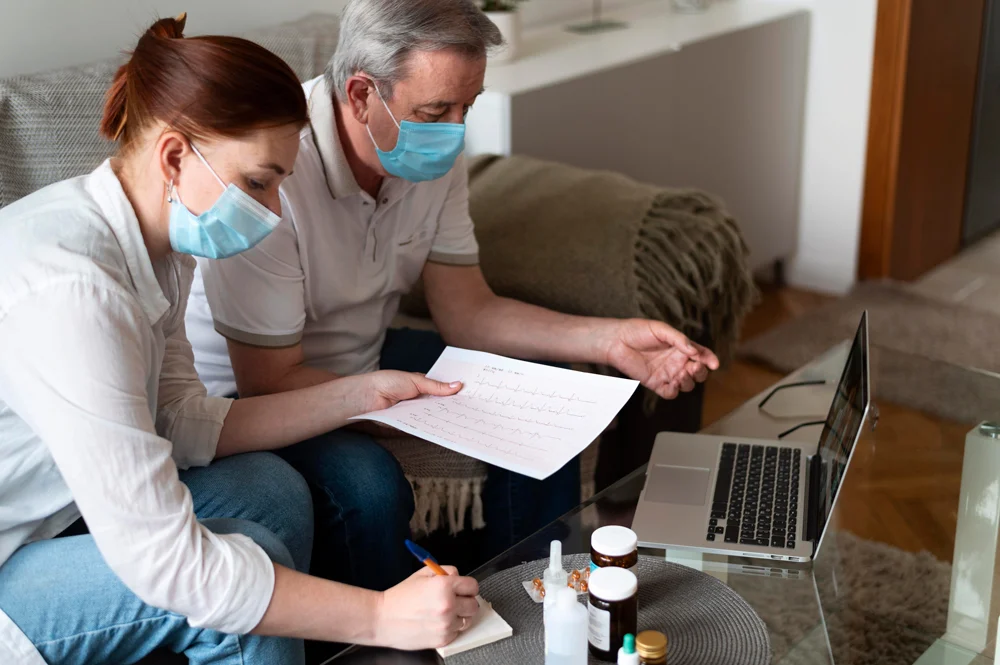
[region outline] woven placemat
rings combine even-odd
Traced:
[[[665,633],[668,639],[668,664],[673,665],[767,665],[770,661],[770,644],[765,624],[751,607],[729,587],[710,575],[656,557],[640,556],[637,572],[639,583],[639,630],[655,629]],[[542,606],[529,598],[521,583],[541,575],[548,562],[544,559],[517,566],[493,575],[480,583],[481,594],[513,628],[513,637],[448,658],[447,665],[470,665],[484,663],[504,663],[527,665],[544,664]],[[564,556],[564,568],[579,569],[589,564],[589,554]],[[596,665],[602,662],[591,657],[589,662]],[[581,594],[580,601],[586,602],[587,595]]]

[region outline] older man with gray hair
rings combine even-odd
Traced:
[[[295,171],[281,187],[284,223],[255,249],[230,259],[200,262],[205,288],[194,287],[187,325],[202,379],[214,394],[258,395],[292,390],[383,367],[426,372],[446,343],[530,360],[609,364],[668,399],[689,390],[719,364],[714,355],[663,323],[644,320],[616,320],[569,316],[494,295],[478,267],[478,249],[468,208],[467,173],[463,158],[465,116],[483,90],[488,50],[502,44],[500,33],[472,0],[350,0],[343,14],[338,48],[325,75],[305,84],[312,123],[302,131]],[[316,497],[317,549],[313,557],[352,583],[384,588],[404,575],[408,561],[398,558],[412,508],[411,492],[395,460],[365,432],[343,429],[290,447],[280,453],[308,479]],[[542,483],[492,468],[483,494],[487,531],[496,549],[513,543],[574,506],[579,499],[579,466],[574,462]],[[432,317],[440,334],[388,329],[401,298],[422,276]]]

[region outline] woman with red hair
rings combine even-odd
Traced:
[[[314,526],[309,490],[300,474],[269,451],[342,426],[353,416],[425,394],[451,395],[461,388],[398,371],[343,378],[294,392],[237,400],[208,397],[196,374],[183,323],[196,257],[232,258],[264,239],[281,220],[280,185],[295,165],[299,131],[307,121],[307,101],[293,72],[279,58],[249,41],[228,37],[183,38],[184,16],[158,21],[143,35],[109,90],[101,130],[120,144],[118,154],[89,175],[48,186],[0,212],[0,663],[65,664],[132,663],[158,647],[185,654],[192,663],[302,664],[304,639],[422,648],[447,644],[477,611],[475,580],[420,572],[387,592],[375,592],[308,576]]]

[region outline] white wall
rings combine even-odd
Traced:
[[[778,0],[810,5],[814,11],[806,114],[801,202],[801,228],[797,253],[789,266],[789,279],[794,285],[840,293],[850,288],[856,275],[872,65],[876,0]],[[110,56],[133,45],[137,36],[156,15],[167,16],[190,9],[189,27],[191,34],[210,32],[237,32],[297,18],[313,11],[339,12],[346,0],[201,0],[197,4],[187,0],[0,0],[0,77],[89,62]],[[589,13],[592,0],[531,0],[522,5],[525,24],[566,20]],[[638,0],[604,0],[607,7]],[[777,0],[719,0],[731,2],[772,2]]]
[[[784,2],[809,6],[813,12],[805,122],[800,204],[800,229],[797,252],[788,265],[788,280],[794,285],[830,293],[844,293],[852,287],[856,279],[864,178],[877,0],[715,0],[719,2]],[[544,20],[562,20],[566,9],[575,5],[568,0],[532,0],[522,5],[526,13],[535,12],[533,18]],[[614,0],[605,0],[605,5],[613,5]]]
[[[156,17],[173,16],[184,10],[189,11],[188,34],[234,33],[296,19],[315,11],[339,13],[347,0],[159,0],[0,0],[0,77],[37,72],[59,67],[86,63],[112,56],[133,46],[139,35]],[[522,5],[523,19],[526,24],[563,20],[589,12],[592,5],[591,0],[533,0]],[[603,0],[608,7],[636,0]]]
[[[86,63],[112,56],[133,46],[139,35],[156,17],[173,16],[185,10],[189,12],[188,33],[193,34],[238,32],[298,18],[312,11],[339,11],[342,0],[188,0],[0,0],[0,77]]]
[[[827,292],[842,293],[850,289],[856,279],[868,128],[877,0],[806,0],[813,12],[806,110],[798,251],[789,265],[788,280],[794,285]]]

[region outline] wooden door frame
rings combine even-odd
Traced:
[[[990,0],[879,0],[875,41],[864,196],[857,272],[860,279],[882,278],[912,280],[961,251],[964,218],[984,27]]]
[[[905,92],[909,35],[912,0],[878,0],[873,66],[867,151],[859,253],[858,276],[861,280],[886,276],[890,273],[893,225],[887,222],[895,217],[895,196],[899,166],[900,141]]]

